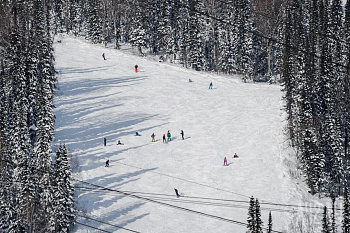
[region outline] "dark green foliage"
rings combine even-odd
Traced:
[[[50,153],[54,130],[53,98],[56,80],[55,76],[53,52],[49,20],[49,11],[53,6],[53,2],[36,0],[28,1],[1,1],[6,9],[11,9],[8,18],[4,18],[5,22],[12,27],[7,36],[7,45],[3,56],[1,56],[2,71],[0,75],[0,111],[0,154],[0,168],[1,172],[0,193],[0,232],[52,232],[56,220],[54,216],[53,205],[55,198],[53,194],[52,165]],[[64,17],[59,15],[57,19]],[[58,0],[54,3],[60,4]]]
[[[268,225],[267,228],[267,233],[271,233],[272,231],[272,225],[273,227],[272,219],[271,210],[269,213]]]
[[[350,233],[350,207],[349,196],[348,189],[349,188],[345,187],[344,192],[343,210],[343,215],[342,228],[342,232],[345,233]]]
[[[322,221],[322,233],[331,233],[328,214],[327,209],[326,205],[325,207],[324,205],[324,209]]]
[[[250,203],[248,211],[247,225],[248,231],[246,232],[251,233],[262,233],[263,231],[263,223],[261,219],[260,203],[259,203],[258,199],[254,199],[254,197],[251,197],[250,199]]]

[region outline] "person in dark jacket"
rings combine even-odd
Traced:
[[[105,167],[109,167],[109,160],[107,160],[106,163]]]
[[[180,134],[182,135],[182,140],[184,140],[184,133],[182,129]]]
[[[213,87],[212,81],[209,86],[209,89],[212,89],[212,85]]]
[[[180,196],[177,189],[175,188],[174,188],[176,196],[179,197]]]
[[[106,60],[105,55],[103,52],[102,56],[104,60]]]

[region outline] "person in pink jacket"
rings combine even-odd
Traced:
[[[224,166],[227,166],[227,158],[225,156],[224,161]]]

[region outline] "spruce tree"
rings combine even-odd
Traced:
[[[69,232],[69,229],[75,218],[73,195],[74,192],[72,182],[71,174],[70,161],[68,155],[68,151],[64,144],[58,148],[56,152],[56,157],[54,169],[54,177],[53,188],[55,196],[54,197],[54,206],[55,232]]]
[[[348,189],[346,186],[344,189],[343,212],[343,216],[342,227],[342,232],[345,233],[350,233],[350,207]]]
[[[262,233],[263,231],[263,223],[261,219],[261,215],[260,206],[258,199],[256,199],[255,202],[255,220],[256,222],[255,233]]]
[[[254,198],[253,195],[250,199],[250,203],[248,211],[247,226],[248,230],[247,233],[255,233],[256,231],[256,203]]]
[[[272,231],[272,225],[273,227],[272,219],[271,210],[269,213],[268,225],[267,229],[267,233],[271,233]]]
[[[322,221],[322,233],[331,233],[330,227],[329,224],[329,219],[328,215],[327,208],[328,207],[324,206],[324,209]]]

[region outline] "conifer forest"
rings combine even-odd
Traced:
[[[117,51],[122,44],[130,44],[140,56],[154,56],[163,61],[180,64],[187,69],[229,75],[241,75],[242,81],[263,82],[282,85],[286,113],[285,130],[290,142],[290,146],[295,148],[300,169],[311,194],[344,196],[344,211],[343,232],[350,232],[350,209],[347,190],[350,179],[350,3],[339,0],[0,0],[0,232],[70,232],[75,221],[74,189],[69,150],[64,144],[53,150],[55,128],[54,101],[57,82],[53,46],[55,35],[62,33],[84,38],[92,44],[112,45]],[[250,232],[263,232],[259,220],[254,218],[260,215],[258,199],[251,198],[251,202],[256,211],[249,209],[248,222]],[[325,217],[324,232],[333,232],[330,225]]]

